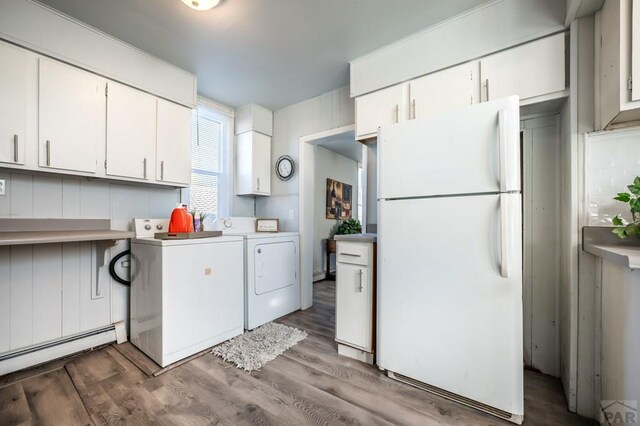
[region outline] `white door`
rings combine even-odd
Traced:
[[[406,119],[406,111],[405,84],[401,84],[358,97],[355,102],[356,108],[356,134],[357,138],[368,137],[375,137],[377,131],[379,127],[403,121]]]
[[[565,90],[565,33],[555,35],[501,52],[481,59],[480,63],[483,100],[492,100],[508,96],[516,95],[523,99],[534,97]]]
[[[0,163],[24,164],[26,128],[28,80],[28,63],[29,57],[27,51],[10,45],[0,42],[0,61],[3,65],[0,70]],[[34,81],[31,86],[36,86]]]
[[[108,82],[107,109],[107,130],[106,153],[107,166],[106,171],[108,175],[147,180],[153,180],[155,176],[156,116],[156,98],[138,90],[113,82]]]
[[[371,351],[372,329],[372,296],[371,279],[367,266],[338,262],[336,273],[336,339],[367,351]]]
[[[104,80],[93,74],[44,58],[39,59],[39,165],[43,167],[84,172],[95,173],[97,168],[97,147],[104,144],[104,134],[101,125],[104,121],[105,110],[104,91]]]
[[[409,83],[410,99],[410,119],[423,118],[436,112],[444,111],[480,102],[479,95],[478,72],[478,62],[474,61],[413,80]]]
[[[383,368],[516,415],[523,414],[522,260],[521,199],[520,194],[484,195],[426,198],[410,200],[380,201],[379,206],[378,259],[378,364]]]
[[[519,102],[517,97],[509,97],[490,102],[482,103],[437,114],[424,118],[381,128],[378,137],[378,169],[379,175],[378,198],[398,198],[439,195],[515,191],[520,190]]]
[[[156,177],[160,181],[189,186],[191,174],[191,151],[192,109],[161,99],[157,99],[157,120]]]
[[[292,241],[285,241],[274,243],[265,243],[259,244],[254,247],[255,288],[248,290],[254,292],[257,296],[286,287],[292,286],[297,283],[297,265],[296,244]]]

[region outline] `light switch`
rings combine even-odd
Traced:
[[[294,211],[293,209],[289,209],[289,220],[293,220],[294,218]]]

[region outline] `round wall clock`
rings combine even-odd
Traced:
[[[284,155],[279,157],[276,163],[275,167],[278,178],[284,181],[289,180],[293,176],[295,169],[295,163],[292,157],[288,155]]]

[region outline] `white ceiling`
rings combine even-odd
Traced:
[[[317,145],[320,146],[328,150],[358,162],[362,162],[362,149],[363,145],[359,142],[355,141],[355,132],[351,132],[324,140]]]
[[[179,0],[40,0],[41,2],[94,27],[198,75],[198,90],[200,94],[231,106],[255,102],[271,109],[277,109],[347,85],[349,80],[348,61],[483,3],[488,0],[223,0],[220,6],[206,12],[198,12],[187,7]]]

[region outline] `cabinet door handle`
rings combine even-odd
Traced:
[[[164,161],[161,161],[160,166],[160,180],[164,180]]]
[[[261,191],[260,190],[260,178],[257,178],[257,192]]]
[[[144,158],[143,161],[143,178],[146,179],[147,177],[147,158]]]
[[[414,98],[412,101],[412,119],[415,119],[416,117],[416,102]]]
[[[46,165],[49,166],[51,165],[51,145],[50,140],[47,140],[46,143]]]
[[[361,269],[359,269],[359,283],[358,292],[362,292],[364,287],[363,284],[363,270]]]
[[[397,103],[395,106],[395,123],[398,123],[399,121],[399,106]]]
[[[489,79],[486,79],[485,82],[486,95],[486,99],[484,100],[488,101],[490,100],[489,96],[490,92],[489,91]]]
[[[346,253],[339,253],[340,255],[347,256],[357,257],[361,257],[361,255],[360,254]]]
[[[19,138],[18,134],[14,134],[13,142],[14,144],[14,162],[17,163],[18,163],[19,159],[17,158],[19,157],[18,150],[18,138]]]

